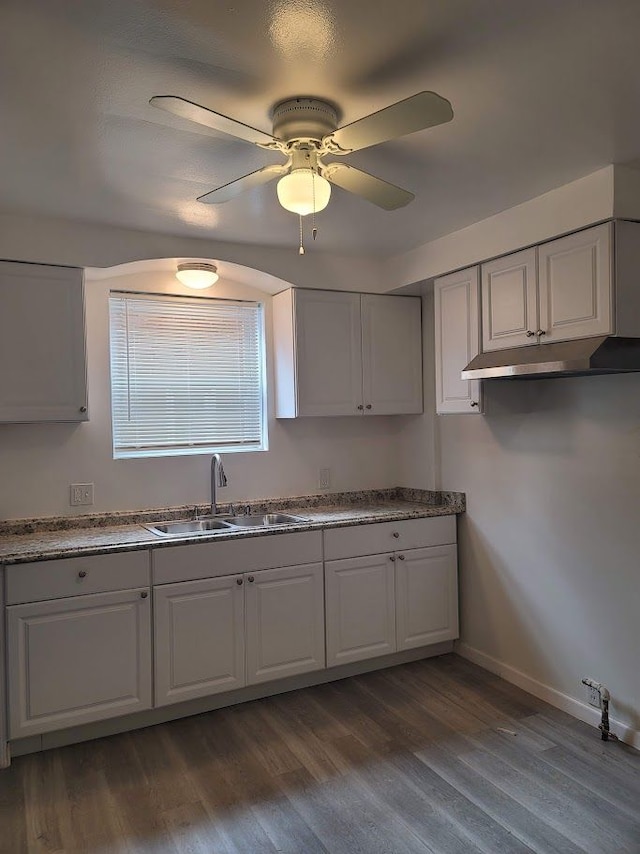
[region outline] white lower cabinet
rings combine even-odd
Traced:
[[[396,610],[397,650],[403,650],[458,638],[457,548],[454,544],[439,547],[425,548],[405,551],[396,556]]]
[[[151,615],[149,591],[145,589],[93,594],[11,606],[7,608],[9,715],[9,738],[38,734],[152,708],[151,666]]]
[[[394,652],[396,648],[394,576],[394,567],[389,554],[383,554],[342,560],[328,561],[325,566],[327,623],[327,665],[332,666],[379,656]]]
[[[164,705],[235,689],[245,685],[244,606],[243,576],[239,575],[162,585],[154,588],[155,676],[156,705]]]
[[[327,654],[327,666],[334,666],[458,638],[457,559],[455,517],[436,517],[430,519],[408,520],[325,531],[325,555],[331,558],[325,562]],[[374,550],[386,542],[397,544],[392,552],[378,553]],[[353,556],[358,549],[361,556]]]
[[[324,641],[324,612],[321,563],[262,570],[230,576],[158,586],[154,589],[156,705],[161,706],[323,668],[325,664]]]
[[[457,638],[456,517],[446,516],[296,533],[154,549],[151,567],[147,550],[6,566],[4,581],[7,647],[8,737],[12,741],[194,699]],[[8,759],[3,747],[3,721],[0,707],[0,763]]]
[[[245,607],[247,683],[254,684],[324,668],[325,663],[323,580],[323,568],[321,563],[296,566],[261,571],[245,575]]]

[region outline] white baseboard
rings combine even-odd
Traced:
[[[597,728],[601,719],[601,713],[595,708],[534,679],[521,671],[459,640],[455,645],[455,652],[462,657],[497,675],[540,699],[580,720],[590,724]],[[640,731],[633,728],[610,716],[611,731],[622,741],[640,750]]]

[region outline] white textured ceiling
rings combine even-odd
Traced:
[[[298,221],[277,204],[274,183],[219,206],[205,206],[194,200],[204,192],[280,158],[251,145],[174,117],[147,105],[153,94],[179,95],[270,132],[270,109],[276,101],[301,94],[338,103],[344,124],[424,89],[436,91],[451,101],[456,115],[451,123],[353,154],[348,162],[416,193],[416,200],[404,209],[387,213],[336,188],[328,209],[318,216],[320,250],[384,254],[404,251],[610,164],[640,160],[640,2],[636,0],[225,0],[4,0],[0,4],[0,210],[41,213],[170,233],[257,244],[295,245]]]

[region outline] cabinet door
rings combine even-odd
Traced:
[[[362,411],[362,375],[360,301],[360,294],[326,291],[303,290],[295,289],[294,296],[296,366],[297,404],[297,414],[303,416],[353,415]]]
[[[323,581],[322,563],[266,570],[245,574],[247,684],[254,684],[323,668],[325,663]]]
[[[412,648],[457,638],[458,634],[457,550],[455,544],[430,548],[408,550],[397,555],[396,566],[397,644],[399,650]]]
[[[154,588],[155,624],[155,685],[156,705],[160,706],[243,687],[245,683],[244,608],[244,591],[243,576],[237,575],[212,579],[163,585]]]
[[[7,607],[7,616],[10,738],[15,738],[51,731],[151,708],[151,655],[150,598],[146,589],[90,595]]]
[[[539,250],[540,328],[544,333],[543,342],[565,340],[613,333],[612,238],[612,225],[608,223],[541,245]]]
[[[82,269],[6,262],[0,262],[0,422],[87,421],[83,288]]]
[[[538,339],[535,333],[538,327],[536,249],[532,248],[503,257],[482,265],[482,348],[483,352],[537,343]]]
[[[479,267],[473,267],[462,271],[436,279],[434,285],[436,389],[436,410],[438,414],[460,413],[472,414],[482,412],[481,381],[461,379],[461,372],[479,352]]]
[[[396,648],[395,621],[394,555],[385,554],[325,562],[327,653],[327,667],[375,657],[394,652]]]
[[[423,411],[422,386],[422,356],[421,301],[420,297],[401,297],[382,295],[361,295],[362,319],[363,400],[365,414],[377,415],[419,413]]]

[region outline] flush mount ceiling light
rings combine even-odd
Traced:
[[[191,262],[178,264],[176,274],[176,278],[183,284],[188,287],[195,289],[205,289],[210,287],[217,282],[219,276],[215,265],[206,263]]]

